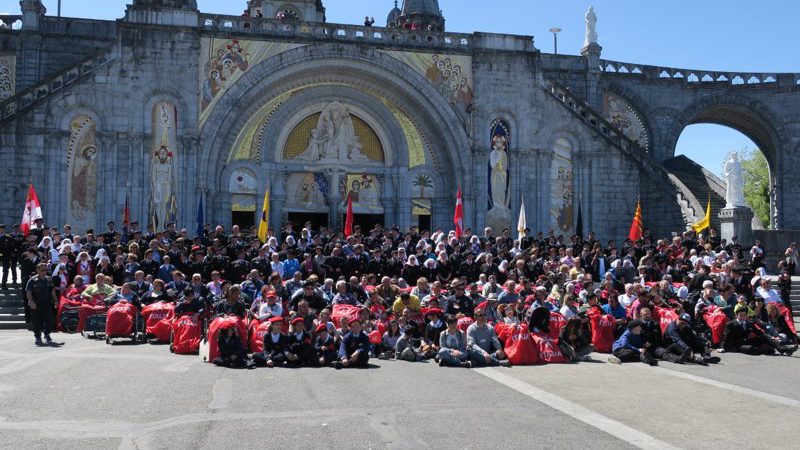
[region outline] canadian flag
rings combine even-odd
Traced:
[[[29,185],[23,216],[21,223],[21,228],[25,237],[27,237],[36,220],[42,218],[41,205],[37,195],[32,184]]]
[[[459,238],[463,235],[463,220],[464,216],[463,209],[463,204],[462,191],[459,185],[457,196],[457,200],[455,210],[454,219],[456,237]]]

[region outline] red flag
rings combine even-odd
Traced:
[[[633,220],[630,229],[628,238],[635,242],[642,238],[643,234],[643,223],[641,207],[640,201],[641,200],[637,201],[637,206]]]
[[[457,195],[457,199],[454,216],[454,220],[456,237],[459,238],[463,235],[463,220],[464,216],[463,209],[463,203],[462,192],[460,186],[459,186]]]
[[[27,237],[34,224],[35,220],[42,218],[41,205],[37,195],[32,184],[29,184],[29,186],[22,220],[20,225],[25,237]]]
[[[123,227],[126,228],[130,226],[130,217],[129,200],[128,195],[126,195],[125,206],[124,204],[123,215]]]
[[[352,199],[349,193],[348,195],[347,200],[347,210],[345,224],[344,233],[346,238],[353,234],[353,212]]]

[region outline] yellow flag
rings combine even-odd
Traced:
[[[711,222],[711,210],[710,195],[709,195],[707,207],[705,215],[703,219],[696,223],[692,225],[693,230],[698,234],[704,230],[710,228]]]
[[[258,238],[262,243],[266,243],[267,239],[268,224],[269,212],[270,201],[269,200],[269,187],[265,192],[264,200],[259,224],[258,229]]]

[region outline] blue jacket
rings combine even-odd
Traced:
[[[610,314],[616,319],[625,319],[627,316],[627,312],[624,307],[620,305],[616,308],[612,308],[610,304],[602,305],[602,308],[606,314]]]
[[[630,330],[626,330],[613,344],[612,351],[615,352],[620,349],[626,349],[638,351],[643,346],[643,342],[641,336],[633,334]]]

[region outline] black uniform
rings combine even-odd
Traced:
[[[276,338],[271,332],[264,335],[263,340],[263,351],[252,356],[258,365],[266,365],[267,361],[272,361],[275,366],[281,366],[287,363],[286,353],[289,349],[291,342],[289,337],[282,333],[278,334]]]
[[[2,287],[6,289],[9,276],[11,270],[12,254],[15,253],[14,248],[14,241],[10,235],[3,233],[0,237],[0,261],[2,265],[3,274],[2,279]],[[12,279],[16,283],[16,274],[13,274]]]
[[[53,313],[55,306],[53,281],[50,276],[41,277],[37,274],[30,279],[26,286],[26,294],[30,294],[30,298],[36,306],[30,310],[30,314],[33,331],[37,340],[40,340],[43,332],[45,337],[48,341],[53,325],[54,317]]]
[[[288,335],[289,343],[288,348],[289,352],[297,356],[299,360],[292,362],[288,360],[288,364],[295,366],[305,365],[306,366],[314,364],[314,345],[310,333],[304,331],[300,334],[292,333]],[[264,336],[267,338],[268,334]]]

